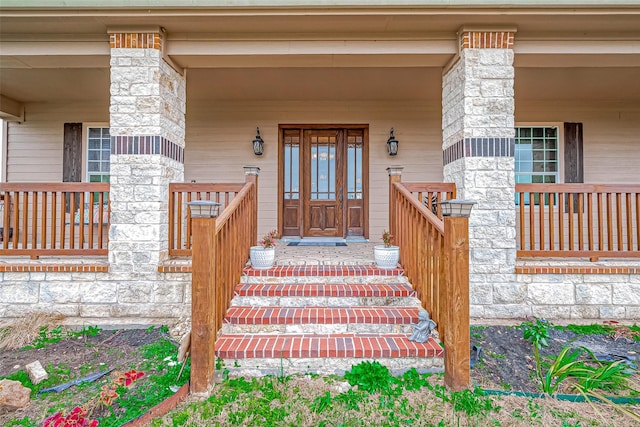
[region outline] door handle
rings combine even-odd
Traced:
[[[338,199],[341,203],[343,200],[343,190],[341,189],[339,189],[338,194]]]

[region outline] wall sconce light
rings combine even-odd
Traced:
[[[394,128],[391,128],[389,137],[387,141],[387,145],[388,153],[391,156],[396,156],[398,152],[398,148],[399,142],[395,139],[394,134]]]
[[[218,216],[219,210],[221,204],[220,203],[208,200],[196,200],[187,203],[190,209],[190,218],[214,218]]]
[[[254,154],[257,155],[262,155],[263,153],[263,148],[264,142],[260,135],[260,131],[258,126],[256,132],[257,133],[255,138],[253,141],[253,146]]]
[[[476,202],[469,200],[455,199],[451,199],[439,203],[443,216],[460,217],[469,217],[473,206]]]

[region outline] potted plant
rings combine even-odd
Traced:
[[[374,257],[377,267],[384,269],[391,269],[396,268],[399,260],[399,246],[393,246],[393,240],[394,236],[389,232],[391,231],[384,230],[382,235],[383,245],[378,245],[374,246]]]
[[[275,247],[277,240],[277,231],[274,229],[269,232],[260,240],[259,245],[250,247],[250,257],[252,268],[257,269],[265,269],[270,268],[273,266],[275,259]]]

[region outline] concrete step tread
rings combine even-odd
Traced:
[[[290,297],[400,297],[414,297],[417,293],[408,283],[360,284],[331,284],[319,283],[297,284],[240,284],[235,287],[235,295],[240,296],[246,296],[275,297],[279,296]]]
[[[254,307],[246,306],[233,306],[228,309],[224,321],[225,323],[242,325],[247,324],[257,325],[290,324],[327,324],[360,323],[378,324],[382,325],[391,324],[410,324],[418,321],[418,313],[419,307],[404,306],[391,306],[387,307],[375,306],[330,307],[320,306],[292,307],[268,306]]]
[[[316,265],[312,266],[277,266],[267,269],[254,269],[250,267],[244,268],[243,274],[247,276],[260,277],[281,277],[304,276],[399,276],[404,276],[404,270],[400,267],[392,269],[382,269],[372,265]]]
[[[425,343],[417,343],[408,340],[409,335],[405,334],[352,334],[222,334],[215,343],[215,356],[224,359],[279,358],[342,358],[346,357],[357,358],[407,357],[443,357],[444,350],[435,339],[431,338]]]

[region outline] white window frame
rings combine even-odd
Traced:
[[[89,157],[89,128],[108,128],[110,127],[108,123],[100,122],[96,123],[83,123],[82,140],[82,148],[83,168],[82,173],[85,178],[85,182],[90,182],[90,178],[92,174],[88,171]],[[109,167],[111,163],[109,160]],[[110,176],[110,172],[108,175]]]
[[[558,165],[556,174],[556,183],[564,183],[564,122],[523,122],[521,123],[516,123],[514,130],[514,139],[515,137],[515,128],[539,127],[556,128],[557,130],[558,147],[557,158]],[[515,152],[514,154],[514,173],[517,178],[517,168],[515,164]]]

